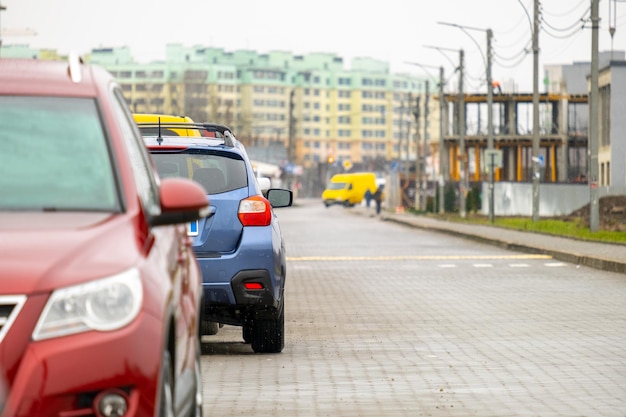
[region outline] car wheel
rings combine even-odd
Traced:
[[[202,322],[201,328],[202,326],[201,333],[203,335],[214,335],[218,333],[219,327],[219,323],[210,321],[202,320]]]
[[[251,324],[247,322],[243,324],[242,329],[242,333],[243,339],[245,344],[250,344],[252,340],[252,332],[253,332],[252,328],[252,324]]]
[[[276,319],[262,319],[254,320],[252,324],[252,331],[251,348],[257,353],[278,353],[282,351],[284,347],[284,305]]]
[[[202,383],[201,364],[201,345],[198,340],[197,348],[195,365],[196,387],[196,391],[195,393],[193,413],[191,417],[202,417],[203,413],[203,407],[202,409],[203,401]]]
[[[160,417],[174,417],[174,399],[173,395],[174,383],[172,359],[169,351],[165,350],[163,354],[161,377],[160,397],[159,414]]]

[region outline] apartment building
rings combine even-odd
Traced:
[[[365,166],[377,161],[382,163],[393,159],[416,160],[418,138],[422,144],[424,122],[415,119],[416,102],[425,98],[424,79],[408,74],[391,74],[388,63],[368,58],[354,58],[348,67],[342,57],[329,53],[298,55],[285,51],[260,52],[248,50],[226,51],[220,48],[171,44],[166,46],[166,58],[163,62],[136,63],[127,48],[95,48],[88,59],[105,67],[117,78],[133,111],[184,114],[198,121],[210,121],[229,125],[256,158],[273,163],[289,162],[306,167],[321,163],[349,161],[353,164]],[[437,143],[439,108],[436,99],[429,100],[430,115],[428,135],[433,143]],[[430,88],[433,95],[437,82],[431,79]],[[418,121],[422,127],[417,131]]]

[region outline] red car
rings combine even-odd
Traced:
[[[187,225],[208,214],[207,194],[199,184],[185,179],[159,179],[120,89],[113,78],[101,68],[83,64],[79,57],[60,62],[0,58],[0,413],[2,417],[57,417],[202,416],[199,327],[202,301],[201,276],[187,233]]]

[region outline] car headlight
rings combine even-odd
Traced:
[[[131,269],[116,275],[82,284],[56,290],[52,294],[46,305],[33,333],[33,340],[39,340],[63,336],[92,330],[109,331],[121,328],[131,322],[137,315],[142,304],[143,292],[140,275],[137,269]]]

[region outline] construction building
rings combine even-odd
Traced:
[[[572,182],[580,179],[586,174],[587,134],[586,115],[588,111],[588,95],[544,94],[539,95],[540,109],[540,153],[542,182]],[[527,182],[532,181],[532,109],[533,95],[526,93],[502,93],[493,95],[493,147],[502,151],[502,167],[494,169],[495,181]],[[466,166],[468,181],[485,181],[490,162],[484,157],[488,142],[486,117],[487,107],[487,94],[464,94],[462,103],[465,107],[467,121],[463,137],[465,144],[467,162]],[[446,95],[447,107],[453,118],[452,128],[447,130],[444,139],[445,147],[443,155],[447,162],[443,165],[449,167],[447,174],[450,179],[458,181],[460,177],[460,138],[457,119],[461,103],[459,95]],[[438,153],[438,144],[431,142],[432,153]],[[583,124],[578,114],[585,114]]]

